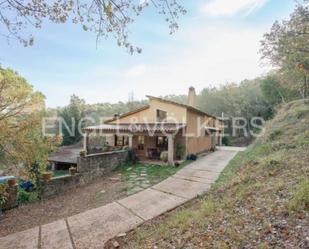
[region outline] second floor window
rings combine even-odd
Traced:
[[[166,121],[167,116],[167,112],[157,109],[156,113],[157,121],[158,122],[162,122]]]

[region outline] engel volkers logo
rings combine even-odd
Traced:
[[[87,116],[79,120],[72,118],[69,122],[61,117],[46,117],[42,119],[42,132],[43,136],[50,136],[63,135],[64,132],[70,136],[84,135],[87,133],[95,133],[99,135],[103,135],[112,132],[116,134],[126,134],[143,133],[149,136],[154,136],[159,133],[164,136],[181,134],[182,136],[191,137],[215,136],[226,137],[235,137],[240,134],[244,137],[257,137],[263,134],[265,121],[262,117],[253,117],[249,119],[242,117],[231,117],[218,118],[215,125],[211,122],[215,119],[211,118],[205,119],[198,118],[188,121],[185,118],[180,122],[172,117],[168,118],[165,122],[154,122],[145,118],[138,120],[135,118],[129,119],[129,122],[123,123],[117,120],[115,122],[106,124],[105,122],[108,118],[104,117],[100,118],[99,122],[92,117]]]

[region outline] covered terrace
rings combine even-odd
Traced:
[[[96,126],[90,126],[84,129],[84,138],[83,147],[87,154],[92,154],[91,141],[92,137],[97,136],[105,137],[105,144],[109,147],[114,148],[126,146],[133,149],[141,160],[160,160],[160,156],[163,151],[167,151],[167,160],[169,164],[174,164],[174,160],[176,159],[175,150],[175,144],[182,144],[184,147],[186,142],[184,134],[186,126],[185,124],[175,123],[167,123],[145,123],[137,124],[139,123],[129,124],[104,124]]]

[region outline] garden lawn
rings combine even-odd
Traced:
[[[179,170],[190,163],[190,161],[185,161],[177,167],[167,166],[163,166],[152,164],[147,164],[137,163],[133,165],[129,164],[124,164],[119,167],[115,170],[121,174],[121,179],[124,184],[127,195],[131,195],[149,187],[156,184],[161,181],[174,174]]]
[[[57,177],[67,175],[69,174],[69,171],[67,170],[56,170],[52,171],[53,173],[53,177]]]

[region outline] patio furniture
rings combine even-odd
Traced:
[[[156,160],[160,160],[160,156],[161,152],[160,149],[156,148],[150,148],[147,150],[148,158],[151,159]]]

